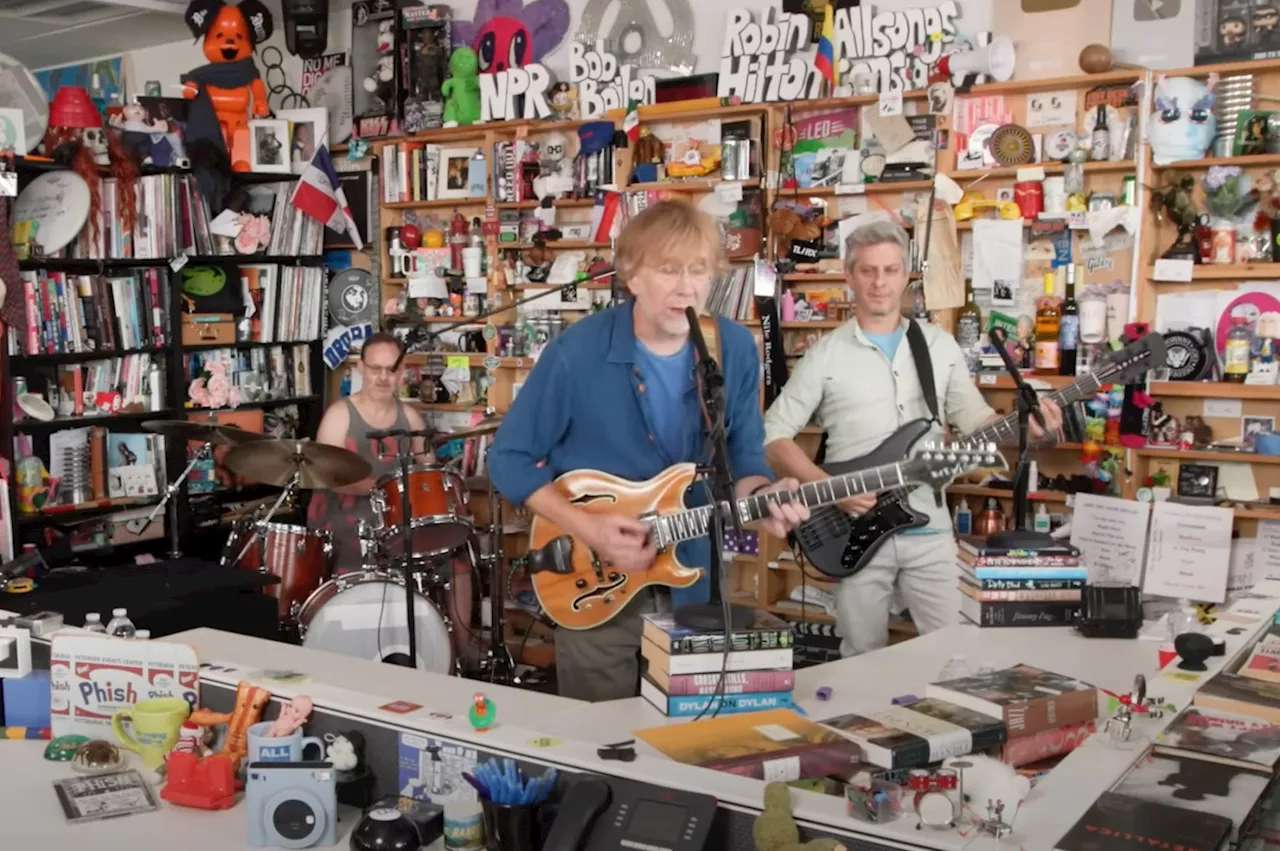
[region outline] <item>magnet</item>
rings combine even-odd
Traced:
[[[832,689],[828,686],[821,686],[816,691],[815,697],[821,701],[825,701],[829,700],[832,694]]]

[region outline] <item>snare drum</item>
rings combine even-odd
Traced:
[[[409,468],[407,492],[411,534],[411,554],[420,557],[429,557],[449,553],[466,544],[475,529],[469,513],[469,496],[461,476],[451,470],[434,465],[416,465]],[[380,523],[374,535],[385,552],[394,557],[401,553],[404,518],[399,470],[378,479],[370,494],[371,503]]]
[[[278,598],[278,617],[284,622],[292,619],[297,609],[330,575],[333,550],[330,533],[326,530],[312,530],[297,525],[270,523],[260,526],[246,519],[235,525],[224,551],[224,564],[239,557],[235,565],[241,569],[261,571],[280,578],[280,582],[264,589],[265,593]],[[240,554],[256,530],[258,535],[241,558]]]
[[[303,646],[375,661],[386,661],[395,654],[408,657],[408,645],[404,577],[367,569],[362,572],[338,576],[316,589],[302,606],[298,616]],[[417,666],[419,670],[445,674],[452,673],[454,654],[450,631],[443,614],[416,589],[413,593],[416,624]]]

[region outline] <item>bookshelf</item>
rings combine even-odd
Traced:
[[[111,436],[133,447],[128,435],[146,435],[140,424],[149,419],[180,419],[212,413],[220,418],[287,416],[297,434],[314,435],[322,410],[322,344],[327,312],[322,255],[296,252],[308,246],[320,247],[320,231],[298,226],[315,238],[304,242],[275,241],[276,254],[231,255],[211,253],[215,243],[209,237],[161,257],[40,257],[20,261],[29,327],[9,329],[0,348],[0,367],[7,377],[0,392],[0,404],[18,415],[0,418],[0,460],[8,467],[10,516],[5,519],[16,552],[26,543],[43,544],[54,527],[76,539],[97,534],[115,546],[166,552],[169,521],[164,513],[139,537],[124,522],[147,514],[188,463],[187,445],[155,435],[143,438],[153,465],[157,494],[137,496],[112,491],[112,479],[127,486],[124,476],[111,476],[103,448],[114,445]],[[213,264],[225,267],[228,277],[247,268],[297,271],[315,293],[309,301],[292,304],[296,317],[313,312],[307,331],[284,342],[243,339],[217,344],[183,343],[184,304],[179,270]],[[309,384],[244,400],[237,408],[208,409],[193,405],[188,393],[191,364],[216,355],[268,357],[275,348],[295,346]],[[191,482],[175,497],[180,537],[187,552],[220,552],[221,503],[268,497],[279,489],[254,485],[221,487],[197,494]],[[85,449],[71,449],[69,468],[88,470],[84,486],[59,490],[35,511],[19,512],[19,471],[34,468],[16,452],[15,436],[52,472],[51,447],[65,448],[75,429],[90,429]],[[22,412],[14,397],[19,385],[49,401],[60,401],[52,420],[42,421]],[[235,175],[237,185],[243,184],[285,198],[292,175]],[[147,170],[143,175],[164,182],[174,200],[189,178],[185,171]],[[19,182],[59,166],[30,158],[19,163]],[[121,382],[113,383],[114,364],[145,363],[143,369],[121,370]],[[212,551],[189,537],[200,530],[209,531]],[[197,516],[199,506],[219,515],[213,525]],[[112,390],[133,387],[122,394],[118,403],[111,402]],[[118,241],[108,253],[131,254]],[[83,239],[69,251],[84,253]],[[237,300],[240,282],[231,280]]]

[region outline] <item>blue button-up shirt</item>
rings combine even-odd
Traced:
[[[564,473],[589,468],[634,481],[645,481],[678,462],[707,463],[710,451],[705,438],[694,445],[692,458],[670,457],[655,436],[641,398],[645,378],[638,366],[631,305],[629,301],[575,323],[547,346],[525,381],[497,433],[488,456],[489,475],[498,491],[512,503],[520,505],[535,491]],[[763,456],[763,423],[758,401],[759,361],[755,340],[746,328],[724,317],[717,317],[725,389],[726,441],[734,480],[755,476],[773,477]],[[706,568],[710,562],[709,541],[702,539],[680,544],[676,553],[682,564]],[[689,589],[672,589],[672,603],[677,606],[709,600],[709,580],[706,575]],[[684,412],[691,430],[698,429],[702,417],[696,389],[688,393]],[[699,485],[687,493],[688,505],[704,502]]]

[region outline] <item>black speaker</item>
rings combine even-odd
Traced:
[[[1136,638],[1143,622],[1140,589],[1132,586],[1100,586],[1086,585],[1082,592],[1082,609],[1075,628],[1086,637],[1115,638]]]

